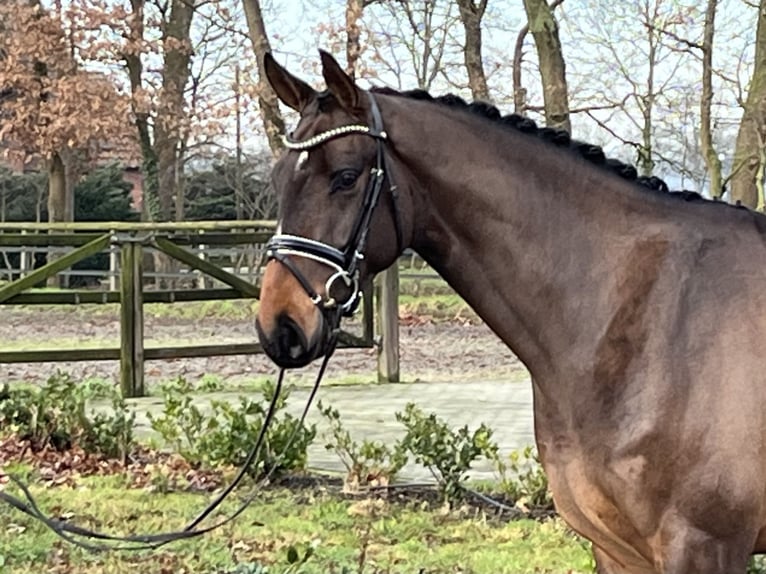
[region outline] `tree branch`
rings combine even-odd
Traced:
[[[605,122],[603,122],[594,115],[589,110],[585,110],[585,113],[600,127],[609,133],[613,137],[625,145],[629,145],[635,149],[640,149],[640,144],[626,139],[621,136],[607,125]]]
[[[691,49],[702,51],[704,50],[703,45],[681,37],[667,29],[661,28],[656,26],[650,22],[644,21],[643,24],[649,31],[658,32],[674,40],[679,43],[684,45]],[[691,53],[691,50],[682,50]]]

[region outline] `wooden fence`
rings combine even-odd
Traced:
[[[0,305],[63,305],[120,303],[120,348],[0,351],[0,363],[119,360],[122,393],[127,397],[142,396],[144,392],[144,362],[148,360],[259,353],[262,349],[258,343],[181,346],[145,348],[143,332],[143,303],[164,303],[245,298],[257,300],[260,255],[275,226],[272,221],[210,221],[174,223],[66,223],[58,224],[0,223],[0,253],[19,253],[20,263],[17,273],[10,282],[0,284]],[[399,381],[398,326],[398,270],[394,267],[378,279],[375,289],[365,291],[362,308],[362,336],[342,330],[338,347],[378,347],[378,379],[383,382]],[[33,291],[33,289],[80,261],[100,253],[109,253],[111,269],[119,269],[119,273],[110,277],[108,290],[77,289]],[[144,269],[147,252],[164,253],[164,259],[179,262],[198,273],[223,283],[224,287],[209,287],[202,281],[203,288],[172,288],[149,289]],[[209,260],[207,251],[216,246],[249,246],[253,255],[245,265],[234,264],[232,272],[219,262]],[[34,250],[52,246],[67,249],[35,270],[31,255]],[[172,278],[190,277],[189,271],[165,274]]]

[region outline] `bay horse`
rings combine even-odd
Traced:
[[[434,98],[421,91],[402,93],[384,89],[361,90],[328,53],[320,52],[326,90],[318,92],[266,55],[264,63],[267,79],[281,101],[301,115],[296,128],[285,140],[288,151],[275,164],[271,178],[280,198],[279,227],[269,245],[256,328],[267,355],[281,367],[299,367],[331,352],[338,323],[357,306],[360,285],[393,263],[406,247],[414,249],[455,289],[522,361],[532,376],[536,443],[559,513],[572,528],[591,541],[598,571],[603,574],[743,574],[751,554],[766,551],[766,359],[762,349],[766,336],[766,218],[760,214],[688,193],[669,193],[655,180],[637,180],[634,168],[605,158],[601,149],[569,140],[568,134],[540,128],[518,116],[502,117],[492,105],[466,104],[454,96]]]

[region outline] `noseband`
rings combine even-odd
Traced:
[[[267,260],[277,260],[292,273],[307,293],[311,300],[324,315],[351,316],[357,308],[361,299],[360,274],[360,263],[364,258],[364,252],[373,212],[378,203],[383,183],[386,176],[386,158],[383,145],[388,137],[383,128],[380,110],[372,93],[368,92],[373,122],[372,127],[358,124],[340,126],[316,135],[304,141],[295,141],[285,136],[284,142],[287,149],[305,151],[319,146],[332,139],[352,134],[368,135],[376,140],[376,165],[372,169],[364,193],[363,203],[345,247],[340,249],[326,243],[302,236],[278,233],[271,238],[266,247]],[[291,257],[299,257],[317,262],[330,268],[332,273],[326,282],[324,295],[317,293],[308,280],[295,264]],[[397,188],[391,182],[389,173],[389,188],[391,192],[398,247],[401,252],[403,238],[400,213],[397,200]],[[344,302],[338,302],[330,294],[332,286],[339,280],[353,292]]]

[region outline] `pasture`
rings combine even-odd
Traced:
[[[327,482],[288,488],[279,486],[265,491],[235,523],[198,540],[179,543],[151,553],[90,555],[60,542],[36,524],[19,518],[4,507],[0,512],[4,526],[0,534],[0,555],[5,559],[4,573],[17,574],[33,571],[92,574],[134,572],[150,574],[192,572],[210,574],[256,574],[259,565],[268,565],[268,572],[341,573],[423,572],[438,573],[469,572],[478,574],[591,572],[592,567],[587,545],[569,532],[557,518],[541,522],[530,520],[503,521],[489,518],[472,508],[447,511],[434,508],[418,492],[390,500],[353,497],[340,494],[337,483]],[[187,521],[191,508],[201,507],[205,496],[181,492],[163,493],[157,488],[129,488],[124,477],[119,476],[76,480],[76,486],[38,487],[33,491],[46,508],[66,509],[75,519],[110,530],[167,531]],[[292,547],[301,558],[310,547],[314,553],[303,565],[290,565]]]

